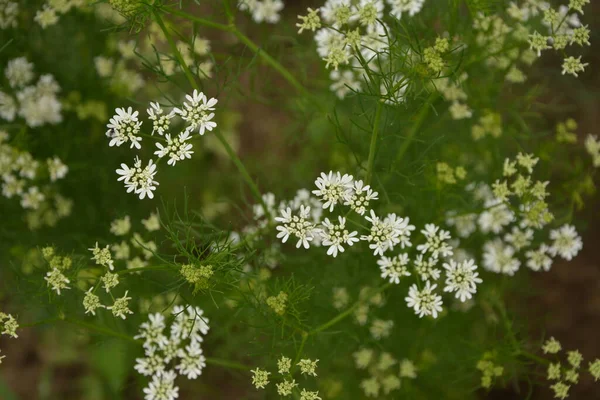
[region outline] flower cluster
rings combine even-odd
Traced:
[[[331,88],[341,100],[349,93],[359,91],[365,83],[366,75],[361,72],[368,68],[376,71],[375,60],[379,66],[388,61],[390,42],[388,35],[389,30],[386,24],[382,22],[385,6],[384,0],[362,0],[358,2],[352,2],[348,0],[328,0],[318,9],[308,9],[307,16],[299,16],[301,23],[297,24],[300,34],[305,30],[315,32],[314,37],[319,55],[326,63],[327,68],[331,67],[330,79],[332,80]],[[421,11],[424,0],[387,0],[390,16],[399,19],[406,13],[411,17]],[[389,103],[403,102],[402,95],[407,86],[399,73],[389,82],[381,82],[381,92]]]
[[[54,226],[60,219],[70,215],[72,207],[72,201],[61,196],[54,188],[54,182],[64,178],[68,172],[68,168],[58,157],[48,158],[44,164],[34,158],[30,153],[11,146],[8,142],[10,138],[8,133],[0,130],[0,177],[2,196],[9,199],[14,197],[19,198],[21,207],[27,211],[26,218],[30,229],[35,229],[45,225]]]
[[[277,362],[277,366],[278,374],[282,377],[280,383],[276,383],[277,394],[283,397],[288,397],[295,393],[298,394],[301,400],[321,400],[318,391],[309,391],[305,389],[300,390],[299,385],[293,377],[295,367],[298,367],[302,375],[317,377],[316,371],[318,360],[304,359],[300,359],[296,365],[292,367],[292,359],[282,356]],[[270,382],[269,377],[272,373],[265,370],[258,368],[250,371],[253,373],[252,380],[252,384],[258,389],[265,389]]]
[[[175,306],[173,310],[174,319],[168,328],[169,334],[164,333],[167,324],[163,315],[158,313],[148,315],[148,320],[140,325],[139,332],[135,339],[143,340],[144,357],[136,359],[135,371],[151,379],[147,387],[143,389],[145,400],[172,400],[178,398],[180,388],[174,384],[178,374],[191,380],[198,379],[207,363],[201,345],[209,329],[208,320],[200,308],[189,306]]]
[[[59,19],[59,15],[68,13],[72,8],[82,8],[87,5],[86,0],[48,0],[48,2],[43,5],[42,9],[38,10],[35,15],[34,20],[44,29],[57,23]]]
[[[18,328],[19,330],[19,325],[16,320],[11,314],[7,314],[3,312],[0,312],[0,335],[5,335],[9,336],[13,338],[19,338],[16,332]],[[6,356],[0,356],[0,365],[5,357]]]
[[[554,382],[550,387],[554,393],[554,397],[560,399],[567,399],[571,386],[579,383],[580,373],[583,362],[583,355],[577,350],[567,351],[567,362],[563,363],[559,360],[550,361],[547,371],[547,378],[549,382]],[[556,355],[562,351],[562,345],[554,338],[552,337],[543,344],[542,348],[545,354]],[[588,371],[597,382],[600,377],[600,359],[596,359],[588,364]]]
[[[19,11],[19,3],[15,1],[9,0],[0,0],[0,29],[16,28],[18,19]]]
[[[265,23],[275,24],[280,21],[280,12],[284,9],[284,4],[282,0],[238,0],[238,8],[243,11],[250,13],[252,15],[252,19],[257,23],[267,22]]]
[[[158,150],[153,153],[160,159],[168,158],[167,164],[173,166],[179,161],[190,159],[193,153],[190,134],[197,130],[203,136],[206,130],[211,131],[217,126],[216,122],[212,121],[217,100],[213,98],[209,99],[201,92],[195,91],[190,95],[186,95],[186,101],[181,108],[174,108],[168,112],[163,109],[159,103],[152,102],[147,110],[148,118],[152,121],[153,127],[151,134],[157,133],[160,139],[156,144]],[[110,138],[109,146],[120,146],[129,142],[130,148],[141,149],[142,136],[142,121],[138,119],[139,112],[129,108],[116,108],[116,113],[108,122],[106,135]],[[155,179],[157,171],[157,165],[153,160],[149,160],[147,165],[143,165],[141,159],[135,156],[133,168],[124,163],[116,171],[119,176],[118,181],[123,181],[128,193],[133,192],[141,199],[154,197],[154,192],[159,184]],[[178,136],[172,136],[170,132],[171,121],[175,116],[179,116],[186,126]],[[159,142],[163,140],[167,143],[163,145]]]
[[[8,93],[0,90],[0,118],[9,121],[14,121],[17,116],[23,118],[28,126],[33,128],[49,124],[59,124],[63,118],[61,111],[62,107],[57,95],[61,88],[51,74],[42,75],[35,84],[31,84],[35,77],[33,64],[24,57],[20,57],[8,61],[4,73],[5,77],[9,84]]]
[[[367,348],[361,348],[353,354],[355,367],[360,370],[365,370],[369,373],[370,377],[361,381],[360,386],[366,397],[380,398],[400,389],[402,383],[402,379],[414,379],[418,376],[416,367],[412,361],[406,358],[399,361],[390,354],[386,352],[381,352],[378,356],[375,350]]]

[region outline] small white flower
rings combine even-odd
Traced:
[[[441,255],[443,257],[447,257],[453,255],[453,249],[448,242],[451,238],[450,233],[440,228],[434,224],[426,224],[425,229],[420,231],[426,237],[426,242],[417,246],[417,250],[423,254],[430,253],[432,257],[437,258]]]
[[[68,285],[71,281],[63,275],[59,269],[53,268],[51,271],[47,272],[45,279],[49,287],[56,291],[59,296],[61,294],[61,290],[66,289],[71,289]]]
[[[8,63],[5,70],[5,75],[11,87],[16,88],[26,85],[32,81],[34,77],[33,69],[34,65],[27,61],[26,57],[20,57],[10,60]]]
[[[191,154],[193,154],[192,148],[192,144],[187,142],[190,138],[188,130],[184,132],[180,133],[178,137],[172,138],[170,134],[166,134],[167,145],[163,146],[161,143],[157,142],[156,145],[159,150],[155,151],[154,154],[161,158],[168,156],[169,158],[166,164],[174,166],[177,161],[181,161],[185,159],[191,159]]]
[[[343,244],[351,246],[360,240],[356,237],[358,233],[357,231],[350,232],[345,228],[346,218],[339,216],[338,217],[339,224],[333,224],[327,217],[323,222],[323,228],[318,231],[323,239],[322,244],[325,246],[330,246],[327,252],[327,255],[337,256],[338,252],[344,252]]]
[[[148,348],[153,345],[160,347],[168,346],[168,338],[162,333],[166,326],[165,323],[165,319],[163,315],[159,313],[152,314],[149,314],[149,320],[140,325],[138,335],[134,336],[134,339],[144,339],[144,347]]]
[[[209,329],[208,320],[203,314],[204,314],[203,310],[197,307],[188,306],[187,308],[180,306],[175,306],[172,313],[176,316],[174,321],[171,326],[171,337],[183,340],[189,338],[193,341],[199,342],[203,342],[203,335],[207,334]]]
[[[521,230],[517,227],[513,227],[511,233],[507,233],[504,237],[504,240],[512,245],[517,251],[521,249],[530,245],[533,238],[534,233],[532,229]]]
[[[364,185],[362,180],[357,180],[359,181],[354,181],[353,190],[349,194],[344,204],[350,206],[352,210],[356,212],[361,215],[364,215],[365,211],[369,206],[370,200],[378,200],[378,193],[372,190],[369,185]]]
[[[314,240],[315,236],[318,232],[314,223],[308,221],[310,214],[310,207],[308,206],[301,205],[299,215],[292,215],[292,211],[290,207],[281,210],[281,217],[276,217],[275,220],[280,223],[276,228],[279,232],[276,238],[281,238],[283,243],[287,242],[288,238],[291,236],[295,236],[298,240],[296,246],[298,249],[301,245],[306,249],[310,248],[309,242]]]
[[[407,13],[411,17],[420,12],[424,4],[425,0],[387,0],[388,3],[392,8],[390,12],[391,15],[398,19],[401,19],[403,13]]]
[[[418,254],[414,261],[414,265],[416,273],[420,276],[422,280],[426,281],[431,280],[435,280],[439,279],[441,272],[439,269],[435,268],[438,263],[438,259],[434,257],[429,257],[425,260],[423,254]]]
[[[206,365],[206,361],[199,343],[196,341],[192,341],[190,345],[186,346],[185,349],[181,349],[177,352],[180,359],[180,363],[176,367],[180,374],[185,376],[189,379],[195,379],[202,374],[202,370]]]
[[[367,221],[371,222],[372,226],[369,235],[362,235],[360,240],[366,240],[372,243],[368,246],[374,251],[374,255],[382,255],[385,251],[393,249],[396,244],[400,244],[402,248],[413,246],[411,245],[410,238],[411,231],[415,229],[414,225],[409,225],[409,218],[401,218],[392,213],[382,220],[375,214],[373,210],[370,210],[370,216],[364,217]]]
[[[181,118],[189,124],[184,131],[188,132],[192,132],[197,129],[200,135],[204,135],[206,130],[211,131],[218,125],[212,120],[215,114],[211,111],[215,110],[214,106],[217,104],[218,100],[214,98],[208,99],[204,93],[195,90],[191,95],[186,95],[187,102],[183,102],[183,108],[174,108],[173,112],[180,115]]]
[[[323,205],[323,209],[329,209],[330,213],[338,203],[343,203],[349,199],[353,186],[353,176],[347,174],[341,175],[339,171],[334,174],[331,170],[327,176],[324,172],[316,179],[315,184],[318,189],[311,192],[319,197],[324,201]]]
[[[145,400],[176,400],[179,396],[179,388],[173,384],[177,375],[172,371],[158,371],[153,377],[147,388],[142,389],[145,395]]]
[[[68,167],[57,157],[47,159],[48,169],[50,174],[50,178],[52,182],[65,177],[68,171]]]
[[[141,358],[136,358],[136,363],[134,366],[135,370],[142,375],[147,376],[151,376],[164,371],[167,363],[166,359],[163,357],[155,346],[149,346],[145,348],[145,357]]]
[[[518,259],[514,258],[515,252],[514,247],[504,244],[501,239],[498,238],[485,244],[483,250],[483,265],[485,269],[493,272],[506,274],[512,277],[516,271],[520,268],[521,263]]]
[[[526,264],[527,267],[534,271],[539,271],[543,269],[545,271],[549,271],[552,265],[553,259],[548,255],[550,252],[550,248],[545,244],[541,244],[537,250],[530,250],[526,252],[527,261]]]
[[[581,238],[577,233],[574,226],[566,224],[556,230],[552,230],[550,233],[550,237],[553,241],[552,245],[549,250],[550,254],[553,256],[559,255],[566,260],[570,260],[577,255],[583,246]]]
[[[389,279],[389,282],[392,283],[399,284],[402,276],[410,276],[407,266],[409,262],[408,254],[404,253],[390,258],[383,255],[376,263],[380,266],[381,274],[382,279]]]
[[[141,161],[136,155],[134,167],[130,168],[124,163],[121,164],[121,169],[116,170],[117,174],[121,176],[116,180],[123,181],[127,189],[127,193],[133,192],[139,195],[139,199],[144,199],[146,196],[151,199],[154,197],[153,191],[156,190],[156,187],[159,183],[153,179],[156,173],[156,165],[151,159],[146,167],[142,168]]]
[[[28,191],[22,194],[21,202],[21,206],[26,209],[37,209],[41,204],[45,198],[44,194],[39,191],[38,187],[33,186],[28,189]]]
[[[493,199],[494,200],[489,200],[484,203],[486,210],[481,213],[478,219],[479,227],[482,233],[487,233],[492,232],[497,234],[501,232],[504,227],[514,221],[514,214],[507,206],[499,200]]]
[[[110,119],[107,128],[106,136],[110,138],[109,146],[120,146],[129,141],[130,143],[130,148],[141,149],[141,136],[137,136],[141,129],[142,121],[138,121],[138,112],[129,107],[130,108],[118,108],[115,110],[116,114]]]
[[[461,302],[465,302],[467,299],[471,299],[473,294],[477,292],[477,285],[483,282],[476,271],[477,267],[472,259],[457,263],[453,260],[450,260],[449,263],[444,263],[443,266],[446,270],[445,292],[456,292],[456,298],[459,298]]]
[[[425,286],[423,289],[419,290],[416,284],[411,285],[408,295],[405,299],[407,306],[414,309],[416,314],[420,317],[427,315],[431,315],[435,318],[437,318],[438,313],[442,311],[442,297],[433,292],[437,288],[437,284],[432,285],[428,280]]]
[[[165,113],[159,103],[155,102],[151,102],[150,107],[146,110],[150,120],[153,121],[153,127],[152,134],[157,133],[162,136],[167,132],[170,126],[170,120],[174,117],[175,113],[173,111],[169,113]]]

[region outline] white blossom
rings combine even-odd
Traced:
[[[456,298],[459,298],[461,302],[465,302],[467,299],[471,299],[473,294],[477,292],[477,285],[483,282],[476,271],[477,269],[474,260],[470,259],[458,263],[453,260],[443,264],[446,271],[445,292],[456,292]]]
[[[141,136],[137,136],[139,133],[143,122],[138,120],[138,112],[129,107],[130,108],[116,108],[116,113],[108,122],[106,136],[110,138],[109,146],[120,146],[129,141],[130,143],[130,148],[134,148],[141,149]]]
[[[146,196],[151,199],[154,197],[153,191],[156,190],[156,187],[159,183],[153,179],[156,173],[156,164],[154,164],[153,160],[149,160],[148,165],[142,168],[141,160],[136,156],[132,169],[122,162],[121,168],[116,170],[117,174],[121,176],[116,180],[123,181],[127,189],[127,193],[133,192],[139,195],[139,199],[144,199]]]
[[[322,238],[322,245],[329,246],[327,253],[327,255],[337,256],[338,252],[344,252],[343,244],[350,246],[359,241],[357,237],[358,233],[357,231],[350,232],[345,228],[346,218],[338,215],[338,224],[333,224],[327,217],[323,222],[323,226],[319,231]]]
[[[332,212],[336,204],[346,202],[350,197],[353,186],[353,179],[352,175],[345,174],[342,176],[340,172],[333,173],[331,170],[329,174],[321,173],[320,177],[316,178],[315,184],[318,189],[311,192],[324,201],[323,208]]]
[[[183,102],[183,108],[174,108],[173,112],[179,115],[182,119],[188,123],[185,131],[189,133],[195,131],[197,128],[200,135],[204,135],[206,130],[211,131],[217,126],[216,122],[212,121],[214,114],[215,106],[219,100],[212,98],[208,99],[204,93],[194,90],[192,95],[186,95],[187,102]]]
[[[420,317],[427,315],[431,315],[437,319],[438,313],[442,311],[442,298],[433,291],[437,288],[437,284],[432,285],[428,280],[424,286],[420,291],[416,284],[411,285],[408,295],[405,299],[407,306],[414,309],[416,314]]]
[[[430,253],[432,257],[437,258],[441,255],[443,257],[447,257],[453,255],[453,249],[448,242],[451,238],[451,236],[449,232],[440,228],[434,224],[426,224],[425,229],[420,232],[425,236],[426,242],[417,246],[417,250],[423,254]]]
[[[309,242],[313,240],[318,232],[314,223],[308,221],[310,213],[310,207],[308,206],[301,205],[299,215],[292,215],[292,211],[290,207],[281,210],[281,216],[275,218],[275,221],[279,222],[279,224],[276,228],[279,232],[276,238],[281,238],[283,243],[287,242],[287,241],[290,236],[295,236],[298,240],[296,246],[298,249],[302,245],[306,250],[310,247]]]
[[[581,238],[577,233],[574,226],[566,224],[559,228],[550,232],[550,237],[553,241],[552,245],[549,250],[550,254],[554,256],[559,255],[564,259],[569,261],[579,253],[583,246]]]
[[[402,253],[397,256],[391,257],[382,256],[377,262],[380,268],[381,272],[381,277],[384,279],[389,279],[389,282],[392,283],[399,284],[402,276],[409,276],[411,275],[407,268],[409,261],[408,254]]]

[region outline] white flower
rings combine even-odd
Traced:
[[[383,255],[377,262],[380,267],[381,273],[381,277],[385,279],[389,279],[389,282],[399,284],[402,276],[410,276],[407,266],[409,262],[408,254],[404,253],[390,258]]]
[[[515,220],[514,213],[503,203],[497,199],[485,201],[484,205],[487,209],[480,214],[478,221],[479,227],[482,233],[487,233],[492,232],[497,234],[501,232],[504,227]]]
[[[132,298],[127,296],[128,292],[127,290],[123,297],[115,299],[114,304],[106,309],[111,310],[114,316],[122,318],[123,320],[126,319],[126,314],[134,314],[128,307],[129,302]]]
[[[351,70],[341,70],[337,69],[330,72],[330,78],[333,82],[330,86],[330,90],[334,92],[339,99],[344,99],[348,93],[359,91],[361,87],[361,81],[357,79],[355,73]]]
[[[161,158],[168,156],[169,158],[166,164],[174,166],[177,161],[181,161],[185,159],[191,159],[191,154],[193,154],[192,148],[192,144],[185,142],[190,139],[189,132],[185,130],[185,132],[180,133],[178,137],[172,138],[170,134],[166,134],[167,145],[163,146],[161,143],[157,142],[156,145],[159,150],[155,151],[154,154]]]
[[[5,70],[5,75],[8,80],[10,86],[14,88],[21,87],[29,83],[33,80],[34,76],[33,69],[34,65],[27,61],[26,57],[20,57],[10,60],[8,63]]]
[[[424,4],[425,0],[387,0],[388,3],[392,8],[390,12],[391,15],[398,19],[401,19],[403,13],[408,13],[411,17],[420,12]]]
[[[61,294],[61,290],[66,289],[70,289],[70,287],[66,284],[70,284],[70,280],[63,275],[59,269],[53,268],[51,271],[47,272],[45,279],[49,287],[56,291],[59,296]]]
[[[311,192],[324,200],[323,209],[327,209],[328,208],[331,213],[337,203],[342,203],[348,200],[353,186],[353,179],[352,175],[345,174],[342,176],[339,171],[334,174],[331,170],[328,175],[321,173],[321,176],[316,179],[315,184],[318,189]]]
[[[383,17],[383,12],[385,6],[383,0],[360,0],[359,4],[354,7],[354,13],[351,18],[352,21],[358,21],[361,25],[370,26],[376,24],[377,20],[381,20]]]
[[[26,209],[37,209],[41,204],[45,198],[44,194],[39,191],[38,187],[33,186],[28,189],[28,191],[22,194],[21,202],[21,206]]]
[[[149,217],[146,219],[142,219],[142,223],[147,230],[151,232],[155,231],[160,229],[160,220],[158,214],[154,213],[151,213]]]
[[[472,259],[457,263],[453,260],[450,260],[449,263],[444,263],[443,266],[446,270],[445,292],[456,292],[456,298],[459,298],[461,302],[465,302],[467,299],[471,299],[473,294],[477,292],[477,285],[483,282],[476,271],[477,267]]]
[[[208,319],[202,315],[205,314],[201,308],[189,306],[185,308],[182,306],[175,306],[172,313],[176,316],[171,326],[171,337],[183,340],[189,338],[193,341],[199,342],[203,342],[203,335],[207,335],[209,328]]]
[[[158,371],[153,377],[147,388],[142,389],[145,395],[145,400],[176,400],[179,396],[179,388],[173,384],[177,375],[172,371]]]
[[[218,100],[214,98],[209,99],[201,92],[195,90],[191,95],[186,95],[187,102],[183,102],[183,108],[174,108],[173,112],[180,115],[182,119],[188,123],[188,125],[185,130],[187,132],[191,132],[198,129],[200,135],[204,135],[205,131],[206,130],[210,131],[218,125],[212,120],[215,114],[209,111],[214,111],[214,106],[217,104]]]
[[[298,249],[301,245],[308,250],[309,246],[309,242],[313,240],[315,236],[318,232],[314,223],[308,221],[310,213],[310,207],[308,206],[301,205],[299,215],[292,215],[292,211],[290,207],[281,210],[281,217],[276,217],[275,220],[280,223],[276,228],[279,232],[276,238],[281,238],[283,243],[287,241],[290,235],[295,236],[298,240],[296,246]]]
[[[120,219],[116,219],[111,222],[110,231],[112,233],[117,236],[121,236],[125,235],[130,231],[131,227],[131,220],[130,218],[127,214],[126,216]]]
[[[98,56],[94,58],[94,62],[95,68],[97,72],[100,77],[107,77],[113,74],[114,66],[114,62],[112,59],[102,56]]]
[[[336,28],[340,28],[343,23],[347,23],[352,15],[352,9],[350,0],[327,0],[324,4],[320,9],[322,18],[325,23],[332,25]],[[348,20],[344,22],[345,21],[339,21],[339,15],[346,15]]]
[[[202,370],[206,365],[206,361],[199,343],[196,341],[192,341],[190,345],[186,346],[185,349],[181,349],[177,352],[180,359],[180,363],[176,367],[180,374],[185,376],[189,379],[195,379],[202,374]]]
[[[451,238],[450,233],[440,228],[434,224],[426,224],[425,229],[420,231],[426,237],[426,242],[417,246],[417,250],[425,254],[430,251],[432,257],[437,258],[440,256],[447,257],[453,255],[453,248],[447,243]]]
[[[149,320],[140,325],[138,335],[134,336],[134,339],[144,339],[144,347],[148,348],[153,345],[161,347],[168,345],[168,339],[163,333],[165,326],[165,319],[163,315],[159,313],[155,313],[153,314],[149,314]]]
[[[121,164],[121,169],[116,170],[117,174],[121,176],[116,180],[123,181],[127,189],[127,193],[133,192],[139,195],[139,199],[144,199],[147,195],[151,200],[154,196],[153,192],[159,183],[153,179],[156,173],[156,165],[151,159],[146,167],[142,168],[140,159],[137,156],[134,163],[134,167],[130,168],[124,163]]]
[[[438,262],[438,259],[434,257],[429,257],[425,260],[423,254],[418,254],[414,261],[414,265],[416,273],[420,275],[421,279],[425,281],[431,280],[435,280],[439,279],[441,272],[439,269],[435,268]]]
[[[59,18],[58,17],[55,9],[51,7],[47,4],[45,4],[42,9],[37,11],[34,20],[44,29],[49,26],[53,25],[57,23]]]
[[[150,120],[153,121],[153,126],[152,135],[156,132],[161,136],[165,134],[168,130],[170,126],[170,120],[174,117],[175,113],[173,111],[169,113],[164,113],[164,111],[161,107],[159,103],[155,102],[151,102],[150,107],[146,110]]]
[[[372,190],[369,185],[364,185],[362,180],[357,180],[359,181],[354,181],[353,190],[349,194],[344,204],[350,206],[352,210],[356,212],[361,215],[364,215],[365,211],[369,206],[370,200],[378,200],[378,193]]]
[[[446,224],[450,226],[454,226],[456,230],[457,235],[462,238],[466,238],[470,236],[476,229],[477,215],[472,213],[470,214],[466,214],[456,215],[456,213],[452,211],[447,213],[446,220]]]
[[[360,240],[366,240],[370,242],[369,248],[374,249],[374,255],[382,255],[385,251],[393,249],[396,244],[400,244],[402,248],[411,247],[410,237],[411,231],[415,229],[414,225],[409,225],[409,218],[401,218],[392,213],[387,216],[383,221],[375,214],[373,210],[370,210],[370,216],[364,217],[367,221],[371,222],[372,226],[369,235],[362,235]]]
[[[517,227],[513,227],[511,233],[507,233],[504,237],[504,240],[512,245],[517,251],[521,249],[530,245],[533,238],[534,233],[532,229],[521,230]]]
[[[123,108],[118,108],[115,110],[116,114],[110,119],[107,125],[108,130],[105,135],[110,138],[109,146],[120,146],[129,141],[131,141],[130,148],[142,149],[140,143],[142,139],[140,136],[136,136],[139,132],[141,128],[142,122],[138,120],[138,111],[133,111],[131,107],[127,109]]]
[[[435,318],[437,318],[438,312],[442,312],[442,297],[433,292],[437,288],[437,284],[432,285],[428,280],[425,286],[422,290],[419,290],[416,284],[410,285],[408,297],[405,298],[407,306],[414,309],[416,314],[420,317],[427,315],[431,315]]]
[[[0,91],[0,117],[8,121],[13,121],[17,112],[17,106],[15,100],[9,95],[5,93]]]
[[[133,368],[140,374],[145,376],[149,376],[154,375],[158,373],[163,372],[167,363],[166,359],[163,357],[155,346],[149,346],[145,348],[145,357],[141,358],[136,358],[136,363]]]
[[[19,3],[14,1],[8,0],[2,0],[0,3],[0,29],[13,28],[17,26],[17,21],[19,13]]]
[[[280,19],[280,11],[284,8],[284,4],[282,0],[260,0],[255,2],[255,6],[252,12],[252,17],[254,21],[258,23],[265,22],[273,24],[278,22]]]
[[[545,244],[541,244],[537,250],[530,250],[525,253],[527,259],[526,266],[534,271],[539,271],[542,269],[545,271],[549,271],[552,265],[553,259],[547,254],[550,252],[550,248]]]
[[[57,180],[65,177],[68,171],[68,167],[57,157],[47,159],[48,169],[50,174],[50,178],[53,182]]]
[[[485,244],[483,250],[483,265],[485,269],[493,272],[506,274],[512,277],[519,268],[521,263],[518,259],[514,258],[515,252],[513,247],[505,244],[501,239],[498,238]]]
[[[338,217],[339,224],[332,224],[327,217],[323,222],[323,228],[318,231],[323,239],[322,244],[325,246],[330,246],[327,252],[327,255],[337,256],[338,252],[344,252],[343,244],[351,246],[360,240],[356,237],[358,233],[357,231],[350,232],[345,228],[346,218],[339,216]]]
[[[552,230],[550,233],[550,237],[553,241],[552,245],[549,250],[550,254],[553,256],[559,255],[566,260],[570,260],[577,255],[583,246],[581,238],[577,233],[574,226],[566,224],[556,230]]]

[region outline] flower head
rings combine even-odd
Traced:
[[[432,285],[428,280],[425,286],[421,289],[418,288],[416,284],[411,285],[408,295],[405,299],[407,306],[414,309],[416,314],[420,317],[427,315],[431,315],[435,318],[437,318],[438,313],[442,311],[442,298],[433,291],[437,288],[437,284]]]
[[[174,108],[173,112],[180,115],[181,118],[189,124],[184,131],[189,133],[197,129],[200,135],[204,135],[206,130],[211,131],[218,125],[212,120],[215,114],[213,112],[218,101],[217,99],[213,98],[208,99],[204,93],[195,90],[191,95],[186,95],[187,102],[184,101],[183,108]]]

